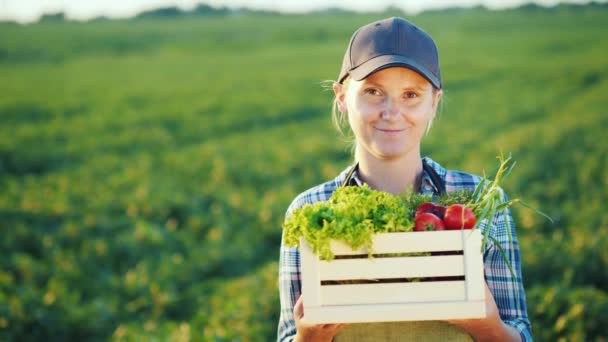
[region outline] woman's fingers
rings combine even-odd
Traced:
[[[298,320],[299,320],[304,316],[303,297],[301,294],[294,307],[294,317]]]
[[[331,331],[335,333],[336,333],[342,330],[348,324],[341,323],[339,324],[324,324],[322,328],[325,330]]]
[[[335,332],[337,333],[339,332],[347,326],[347,324],[336,324],[335,327]]]
[[[297,329],[309,330],[316,331],[323,334],[327,334],[329,336],[334,336],[344,328],[347,324],[307,324],[301,321],[304,315],[303,295],[300,295],[294,306],[294,311],[293,311],[296,322]]]

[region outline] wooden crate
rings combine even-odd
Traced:
[[[482,234],[477,230],[457,230],[453,231],[437,231],[376,234],[373,240],[374,254],[425,252],[444,252],[426,256],[395,256],[367,258],[367,250],[353,251],[345,244],[333,240],[331,247],[336,256],[363,256],[365,257],[336,259],[329,262],[320,260],[312,252],[309,246],[301,239],[302,292],[304,296],[304,320],[309,323],[342,323],[460,319],[485,317],[485,289],[481,248]],[[412,278],[419,278],[417,282],[408,281]]]

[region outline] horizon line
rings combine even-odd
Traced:
[[[418,10],[411,10],[390,3],[380,9],[374,10],[370,9],[358,10],[343,5],[337,6],[330,5],[322,7],[300,10],[271,9],[264,6],[259,7],[253,6],[234,6],[222,5],[218,6],[203,2],[197,3],[193,6],[181,6],[177,4],[158,5],[140,9],[125,15],[109,15],[105,13],[94,15],[77,16],[71,15],[67,9],[52,11],[43,11],[32,19],[21,19],[0,14],[0,23],[13,23],[25,25],[38,23],[46,17],[55,16],[60,16],[62,20],[70,22],[80,22],[84,23],[97,20],[125,20],[134,19],[144,14],[165,9],[176,9],[185,15],[193,13],[196,8],[207,7],[217,10],[227,10],[231,12],[264,12],[281,15],[308,15],[334,11],[352,12],[358,14],[369,14],[393,11],[399,11],[409,16],[416,16],[428,12],[434,12],[452,10],[466,10],[481,9],[492,11],[514,10],[531,5],[544,9],[550,9],[564,5],[581,7],[597,5],[604,6],[608,5],[608,0],[584,0],[580,1],[564,0],[558,0],[554,3],[550,4],[539,3],[538,0],[530,0],[503,6],[491,6],[481,3],[471,4],[432,6]]]

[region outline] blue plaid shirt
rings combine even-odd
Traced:
[[[525,297],[521,274],[521,262],[515,228],[512,218],[508,210],[495,216],[491,224],[480,227],[483,231],[490,229],[489,234],[495,238],[501,245],[516,276],[514,280],[498,248],[493,243],[488,243],[484,252],[484,269],[485,279],[498,307],[500,315],[504,323],[511,325],[519,331],[522,341],[532,341],[531,328],[527,313]],[[287,248],[282,243],[280,251],[279,272],[279,287],[281,308],[277,334],[277,341],[291,341],[296,333],[296,328],[293,313],[294,306],[301,293],[300,255],[297,248]],[[288,208],[286,216],[289,216],[291,212],[307,204],[328,200],[336,189],[340,187],[347,175],[350,167],[338,175],[334,180],[321,184],[298,195]],[[426,156],[423,160],[445,181],[446,191],[451,192],[461,190],[473,191],[482,178],[477,176],[457,171],[447,170]],[[438,190],[433,183],[429,174],[424,172],[422,182],[421,193],[430,195],[437,194]],[[511,228],[511,239],[509,239],[506,227],[507,220]],[[355,172],[353,176],[358,184],[362,184]]]

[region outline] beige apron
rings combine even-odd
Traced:
[[[397,342],[407,341],[438,342],[473,342],[472,337],[465,331],[457,327],[441,321],[413,321],[411,322],[393,322],[371,323],[364,323],[350,324],[341,331],[341,333],[334,337],[333,342],[380,342],[384,341]]]

